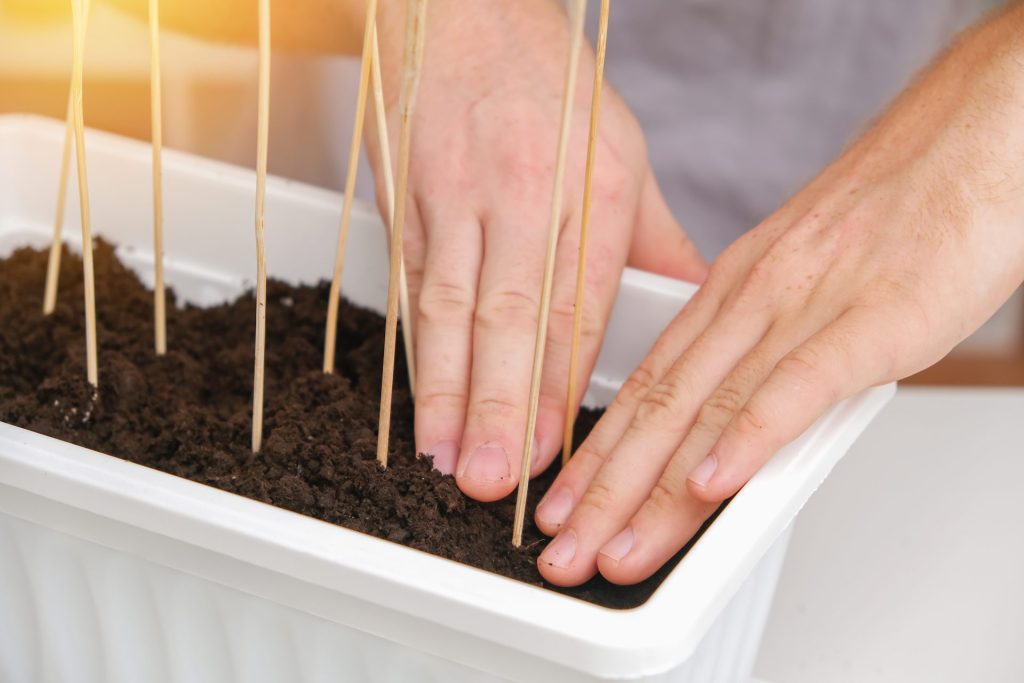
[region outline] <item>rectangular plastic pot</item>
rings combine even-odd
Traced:
[[[0,680],[6,681],[480,681],[508,679],[523,681],[742,681],[748,679],[785,550],[790,522],[848,447],[894,391],[890,385],[867,391],[837,406],[763,468],[737,496],[646,604],[627,612],[605,609],[0,423]],[[254,276],[253,174],[249,171],[170,151],[164,155],[168,280],[186,300],[207,305],[239,293]],[[0,253],[25,244],[45,245],[52,221],[63,124],[35,117],[0,116]],[[95,232],[118,245],[121,257],[145,274],[151,270],[150,152],[146,144],[89,131],[88,154]],[[274,178],[268,185],[268,249],[270,274],[294,282],[312,283],[329,275],[341,204],[338,194]],[[604,405],[694,289],[686,284],[627,270],[605,344],[588,396],[589,404]],[[380,309],[386,286],[385,235],[373,210],[361,205],[354,215],[343,292],[355,302]],[[70,190],[66,234],[73,245],[78,231],[77,199]]]

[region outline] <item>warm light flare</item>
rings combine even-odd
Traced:
[[[71,16],[70,6],[67,0],[0,0],[0,21],[10,21],[30,24],[69,23]]]

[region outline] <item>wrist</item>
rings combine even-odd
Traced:
[[[559,0],[429,0],[427,15],[428,26],[424,64],[424,78],[440,81],[486,81],[508,70],[512,64],[532,67],[540,78],[543,71],[553,69],[559,75],[569,39],[568,19]],[[377,18],[383,76],[390,106],[395,100],[393,94],[402,67],[407,3],[380,0]]]

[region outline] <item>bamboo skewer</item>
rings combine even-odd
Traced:
[[[324,348],[323,371],[329,374],[334,373],[340,290],[349,228],[359,161],[360,145],[363,133],[369,76],[372,62],[373,31],[375,24],[377,0],[368,0],[359,84],[357,95],[355,118],[344,193],[342,215],[336,252],[335,264],[329,298]]]
[[[69,88],[66,126],[60,174],[53,233],[49,255],[44,296],[43,313],[48,316],[53,313],[56,305],[57,291],[62,253],[62,240],[61,236],[63,227],[70,161],[74,134],[74,111],[73,96]]]
[[[44,296],[43,313],[48,316],[55,310],[62,254],[62,233],[64,220],[71,153],[75,132],[73,88],[69,85],[65,133],[53,232],[48,263]],[[87,27],[89,11],[89,0],[84,0],[84,22]]]
[[[372,86],[375,107],[376,123],[387,207],[386,219],[390,235],[394,220],[395,198],[394,179],[391,164],[391,154],[383,91],[378,35],[376,25],[373,29]],[[405,264],[403,255],[400,269],[399,292],[399,305],[410,393],[415,396],[415,360],[413,331]]]
[[[71,90],[73,105],[76,159],[81,213],[82,251],[85,309],[87,380],[94,389],[98,389],[98,370],[94,271],[88,188],[84,136],[83,85],[86,0],[72,0],[73,38],[73,65]]]
[[[162,189],[162,111],[159,18],[159,0],[149,0],[151,114],[152,158],[154,253],[154,315],[155,349],[157,355],[164,355],[167,349],[166,334],[166,295],[164,281],[163,195]]]
[[[571,20],[570,50],[565,79],[557,155],[551,205],[546,257],[532,372],[530,398],[526,433],[524,438],[519,485],[517,494],[512,543],[514,547],[521,547],[532,456],[532,444],[535,433],[544,355],[546,344],[557,243],[561,221],[564,181],[580,51],[582,40],[586,0],[573,0],[574,13]]]
[[[401,120],[400,130],[394,217],[391,234],[388,299],[386,322],[380,410],[377,450],[377,459],[382,466],[387,467],[391,416],[394,367],[397,331],[399,275],[402,258],[403,235],[406,212],[411,145],[411,125],[422,67],[426,33],[426,16],[428,0],[412,0],[412,5],[408,10],[406,30],[400,110]]]
[[[258,99],[255,230],[257,258],[255,365],[254,374],[252,433],[252,449],[255,454],[260,451],[262,443],[266,342],[266,288],[265,211],[266,179],[269,127],[270,72],[270,0],[259,0],[259,32]]]
[[[596,154],[596,147],[607,44],[608,26],[611,0],[601,0],[592,97],[581,217],[579,250],[575,290],[574,310],[566,404],[566,414],[563,436],[562,465],[567,464],[572,454],[573,436],[576,408],[578,361],[584,301],[585,272],[592,193],[592,180]]]

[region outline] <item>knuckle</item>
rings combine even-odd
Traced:
[[[777,288],[773,285],[776,279],[777,260],[770,255],[764,255],[756,260],[750,267],[742,281],[731,296],[731,306],[734,310],[749,313],[764,307],[767,296]]]
[[[779,362],[777,369],[788,377],[802,384],[811,384],[823,369],[820,354],[809,345],[803,345],[795,349],[788,354]]]
[[[482,300],[476,311],[476,323],[488,330],[503,331],[519,328],[535,329],[538,321],[538,303],[535,297],[516,289],[504,289],[492,293]]]
[[[614,401],[620,405],[631,404],[641,401],[655,383],[655,378],[652,372],[646,366],[642,364],[634,370],[623,384]]]
[[[575,325],[575,320],[577,312],[575,304],[572,300],[552,302],[549,315],[549,344],[558,344],[568,347],[572,341],[572,331]],[[603,326],[591,307],[584,305],[580,313],[580,324],[579,335],[580,341],[584,342],[583,347],[586,348],[588,343],[600,338],[603,333]]]
[[[613,489],[599,480],[595,479],[590,484],[579,505],[580,511],[585,514],[589,513],[593,513],[597,515],[602,515],[611,511],[615,506],[617,498]]]
[[[643,399],[637,409],[636,422],[643,425],[663,424],[672,421],[683,410],[683,399],[675,386],[664,380],[654,384]]]
[[[426,285],[421,291],[417,307],[418,314],[422,320],[428,323],[439,323],[466,322],[471,318],[474,304],[474,293],[471,288],[452,282],[441,281]]]
[[[674,482],[667,481],[663,476],[656,484],[649,495],[648,502],[649,506],[655,511],[665,513],[673,512],[680,507],[680,503],[682,496],[680,489]]]
[[[750,406],[744,406],[737,414],[732,423],[732,427],[737,433],[745,435],[759,435],[765,433],[766,419]]]
[[[421,410],[436,411],[439,409],[464,408],[467,397],[464,391],[460,391],[450,388],[439,388],[437,389],[428,389],[417,392],[416,397],[417,408]]]
[[[709,429],[723,429],[735,414],[741,410],[745,401],[742,393],[733,388],[726,386],[721,386],[705,402],[698,415],[698,424]]]
[[[840,364],[834,364],[824,357],[825,350],[820,348],[821,344],[832,343],[819,339],[819,344],[806,344],[793,350],[779,362],[776,368],[777,381],[781,381],[780,389],[801,392],[825,401],[830,404],[840,401],[842,390],[841,385],[846,375]]]
[[[492,394],[482,397],[474,398],[471,410],[472,414],[478,417],[486,417],[507,420],[520,416],[522,409],[519,403],[513,400],[511,397],[499,394]]]
[[[584,465],[592,471],[595,471],[607,461],[608,457],[608,452],[604,449],[598,447],[594,442],[594,440],[588,437],[583,442],[573,457],[569,462],[569,468],[575,468]]]
[[[576,308],[573,300],[558,300],[551,303],[549,315],[549,325],[552,329],[566,332],[572,329],[574,322]]]

